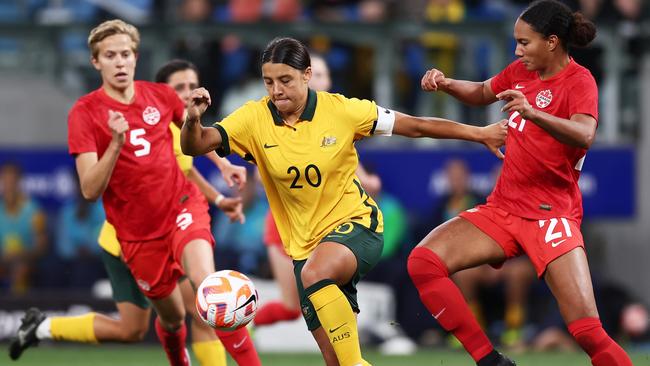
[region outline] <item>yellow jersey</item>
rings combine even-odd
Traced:
[[[107,221],[105,221],[101,229],[98,239],[99,245],[106,251],[112,255],[119,257],[121,251],[118,239],[117,241],[115,228]],[[180,142],[180,128],[173,123],[171,123],[169,127],[173,136],[173,146],[176,159],[179,166],[185,175],[188,175],[193,166],[193,158],[182,153]]]
[[[343,222],[354,221],[378,233],[383,232],[383,216],[374,200],[364,192],[355,173],[358,163],[358,157],[354,144],[357,140],[373,134],[378,116],[376,104],[372,101],[347,98],[341,95],[309,90],[306,107],[296,124],[292,126],[285,124],[274,105],[267,97],[247,103],[213,126],[221,133],[222,145],[216,152],[223,157],[234,152],[257,165],[277,227],[286,251],[294,260],[306,259],[322,238]]]

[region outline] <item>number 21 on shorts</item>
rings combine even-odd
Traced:
[[[547,220],[539,220],[539,227],[542,229],[546,228],[546,231],[544,239],[547,244],[550,243],[553,248],[558,246],[573,236],[571,230],[568,220],[565,218],[552,218]],[[559,222],[563,225],[558,225]]]

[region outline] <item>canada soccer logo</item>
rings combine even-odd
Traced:
[[[157,124],[160,120],[160,113],[158,109],[154,107],[150,106],[146,107],[142,114],[142,119],[143,117],[144,122],[152,126]]]
[[[536,105],[540,108],[544,108],[548,106],[551,102],[553,97],[551,91],[547,89],[539,92],[536,97]]]

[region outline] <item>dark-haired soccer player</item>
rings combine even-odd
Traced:
[[[398,134],[411,137],[457,138],[483,143],[497,155],[505,137],[506,121],[482,128],[475,127],[435,118],[416,118],[378,106],[372,101],[347,98],[341,95],[309,90],[308,83],[312,74],[309,54],[303,44],[292,38],[278,38],[269,43],[262,55],[262,76],[269,96],[255,102],[249,102],[212,127],[204,128],[197,122],[211,100],[206,89],[194,90],[181,136],[183,151],[194,156],[216,149],[222,157],[234,152],[257,164],[286,252],[294,259],[294,269],[303,315],[321,350],[327,365],[353,366],[369,364],[361,357],[355,313],[359,311],[356,298],[356,284],[379,260],[383,245],[383,222],[381,213],[373,199],[364,192],[355,173],[359,160],[353,143],[366,136]]]
[[[412,252],[408,261],[408,270],[423,302],[443,328],[453,333],[480,366],[514,364],[495,350],[471,313],[462,295],[448,276],[458,271],[486,263],[494,265],[524,253],[530,258],[540,278],[544,278],[555,297],[570,333],[589,356],[594,366],[628,366],[633,364],[625,351],[606,334],[598,317],[580,225],[583,212],[578,180],[587,150],[595,139],[598,115],[598,95],[596,83],[589,71],[575,62],[569,55],[570,48],[586,46],[595,38],[596,27],[579,13],[574,13],[565,5],[555,0],[541,0],[533,3],[520,15],[514,26],[514,37],[517,43],[515,54],[519,58],[494,77],[484,82],[475,82],[451,79],[435,69],[428,71],[422,80],[422,89],[443,91],[471,105],[485,105],[501,100],[506,102],[502,110],[510,114],[506,157],[496,186],[486,203],[464,212],[433,230]]]

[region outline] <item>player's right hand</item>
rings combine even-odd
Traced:
[[[434,68],[427,71],[421,80],[421,88],[425,91],[435,91],[442,90],[448,85],[449,79],[446,78],[443,72]]]
[[[221,200],[217,206],[221,211],[223,211],[230,220],[230,222],[234,222],[238,221],[242,224],[245,223],[245,216],[243,212],[243,205],[241,197],[226,197]]]
[[[198,120],[208,107],[211,103],[210,93],[204,88],[202,87],[193,90],[190,95],[190,97],[187,108],[187,114],[188,120]]]
[[[129,125],[122,113],[117,111],[109,110],[108,126],[112,134],[113,140],[117,142],[120,146],[124,145],[126,132],[129,130]]]

